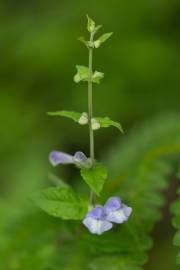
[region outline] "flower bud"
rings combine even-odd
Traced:
[[[91,121],[91,126],[93,130],[98,130],[100,128],[100,124],[98,120],[96,118],[92,118]]]
[[[79,119],[78,123],[82,125],[84,125],[88,123],[88,114],[85,112],[84,111]]]

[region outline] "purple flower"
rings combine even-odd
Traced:
[[[129,217],[132,211],[132,209],[133,208],[129,207],[121,202],[120,198],[116,197],[113,197],[109,198],[104,207],[104,211],[106,215],[106,219],[107,221],[116,223],[120,224],[128,220]]]
[[[104,207],[102,206],[96,206],[96,207],[89,211],[83,221],[83,223],[89,230],[92,234],[96,234],[100,235],[106,231],[110,230],[112,227],[113,226],[112,223],[106,220],[106,216],[104,211]]]
[[[75,163],[78,163],[83,164],[84,163],[85,164],[86,163],[88,159],[83,152],[77,151],[74,155],[73,159]]]
[[[74,154],[74,156],[73,156],[69,154],[54,150],[50,153],[49,158],[50,163],[54,166],[56,166],[60,164],[74,164],[81,167],[90,165],[90,161],[89,160],[85,155],[84,153],[79,151]]]

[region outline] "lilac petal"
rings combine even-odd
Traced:
[[[74,156],[74,161],[78,163],[86,163],[87,162],[87,158],[85,154],[82,152],[79,151],[75,153]]]
[[[49,156],[49,160],[52,165],[55,166],[59,164],[69,164],[74,163],[73,156],[70,155],[62,152],[56,151],[52,151]]]
[[[120,224],[127,220],[128,219],[126,215],[125,215],[123,210],[121,209],[119,210],[113,211],[108,213],[107,217],[106,215],[106,220],[108,220],[108,221]]]
[[[110,197],[106,203],[104,207],[105,209],[106,214],[107,214],[112,211],[114,211],[120,209],[121,205],[121,201],[119,197]]]
[[[105,217],[104,207],[99,205],[100,206],[97,206],[90,211],[88,212],[87,217],[90,217],[96,219],[104,219]]]
[[[122,204],[122,209],[126,217],[128,218],[132,212],[132,208],[127,206],[128,205]]]
[[[111,229],[113,225],[109,222],[105,220],[96,219],[91,217],[86,217],[83,221],[83,223],[89,230],[92,234],[96,234],[101,235],[102,233]]]
[[[128,220],[129,217],[132,211],[132,208],[127,206],[128,205],[122,204],[121,208],[117,210],[113,211],[109,211],[106,216],[106,220],[108,220],[108,221],[120,224]]]

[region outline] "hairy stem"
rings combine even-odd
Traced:
[[[95,157],[94,150],[94,134],[91,125],[91,120],[93,116],[93,106],[92,89],[92,75],[93,71],[92,68],[93,52],[93,48],[91,47],[89,47],[89,72],[88,89],[88,109],[89,125],[89,129],[90,147],[90,157],[92,161],[92,164],[94,164]],[[94,202],[95,196],[94,192],[91,191],[90,194],[90,204],[93,204]],[[93,33],[91,33],[90,36],[90,42],[93,42]]]

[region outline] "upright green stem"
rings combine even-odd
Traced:
[[[93,165],[95,160],[94,147],[94,135],[93,130],[91,126],[91,120],[93,116],[93,106],[92,89],[92,76],[93,72],[92,68],[93,52],[93,48],[91,47],[89,47],[89,72],[88,89],[88,109],[89,125],[89,129],[90,147],[90,157],[92,161],[92,163]],[[91,191],[90,196],[90,204],[93,204],[95,195],[94,192]],[[91,33],[90,36],[90,43],[94,42],[93,41],[93,33]]]

